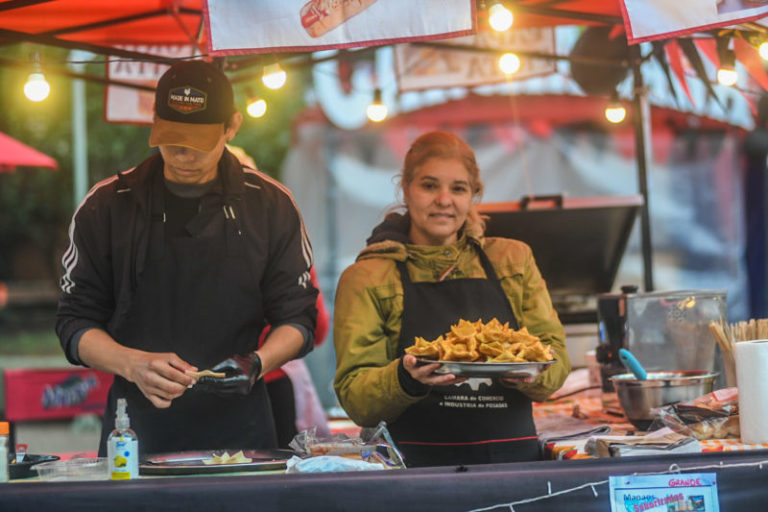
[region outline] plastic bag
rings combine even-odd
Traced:
[[[336,434],[329,437],[318,437],[315,427],[298,433],[289,445],[297,454],[304,458],[311,457],[336,456],[382,464],[388,469],[405,468],[402,457],[391,438],[384,422],[380,422],[376,429],[362,429],[360,437],[351,438],[344,434]]]
[[[670,405],[652,410],[655,417],[664,425],[677,432],[700,440],[713,439],[738,438],[740,433],[738,410],[738,390],[735,386],[712,392],[690,401]]]
[[[379,470],[387,469],[387,467],[381,463],[375,463],[353,459],[346,457],[331,455],[323,455],[325,456],[310,457],[305,459],[295,456],[288,460],[286,466],[287,466],[286,473],[305,473],[360,471]]]

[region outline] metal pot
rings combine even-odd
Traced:
[[[652,409],[666,405],[691,400],[713,391],[714,382],[719,373],[707,371],[674,371],[670,372],[648,372],[646,380],[638,380],[632,373],[627,373],[616,375],[610,378],[616,390],[620,404],[628,420],[638,429],[645,430],[649,428],[654,418]]]

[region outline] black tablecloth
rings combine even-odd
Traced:
[[[665,456],[557,461],[347,473],[303,474],[259,474],[220,476],[143,478],[124,482],[14,482],[0,485],[0,511],[54,510],[59,511],[227,511],[260,510],[271,511],[324,510],[375,511],[467,511],[475,509],[509,511],[511,502],[516,512],[610,511],[608,476],[667,471],[716,472],[721,510],[768,510],[768,450],[751,452],[730,452]],[[521,501],[547,495],[551,488],[552,496],[529,503]]]

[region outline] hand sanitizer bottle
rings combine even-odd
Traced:
[[[130,427],[130,420],[126,410],[127,405],[124,397],[117,400],[117,409],[115,419],[115,428],[107,438],[107,450],[111,480],[123,480],[137,478],[139,474],[138,469],[138,439],[135,433]]]
[[[9,422],[0,422],[0,482],[7,482],[9,479],[8,454],[9,428]]]

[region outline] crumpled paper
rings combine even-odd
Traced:
[[[585,448],[588,453],[601,457],[609,457],[639,455],[646,455],[666,453],[696,453],[701,452],[701,445],[696,439],[679,434],[668,428],[664,428],[643,436],[599,436],[590,438]]]

